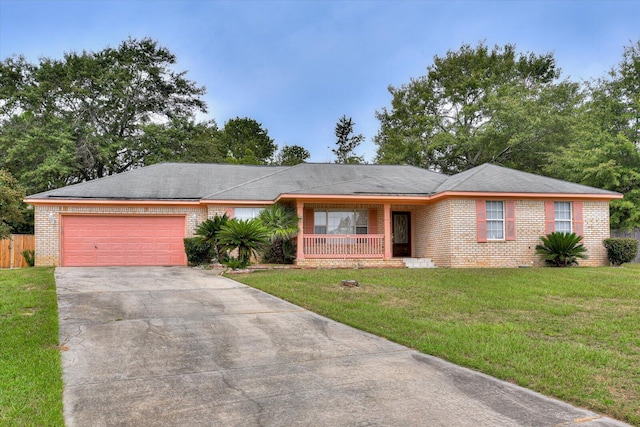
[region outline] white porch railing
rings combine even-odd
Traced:
[[[351,235],[307,234],[303,236],[303,250],[305,258],[384,258],[384,234]]]

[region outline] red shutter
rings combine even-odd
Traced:
[[[314,210],[310,208],[306,208],[304,209],[303,218],[303,226],[304,234],[314,234]]]
[[[231,219],[233,219],[235,216],[234,212],[234,208],[228,207],[230,208],[225,208],[225,212],[227,216]]]
[[[555,231],[555,218],[554,201],[545,201],[545,234],[549,234]]]
[[[516,233],[515,218],[516,214],[515,209],[515,201],[506,201],[505,206],[506,204],[506,225],[505,223],[506,235],[505,240],[510,241],[516,240]]]
[[[368,224],[369,234],[378,234],[378,212],[376,209],[372,209],[368,211]]]
[[[579,236],[583,236],[584,231],[583,210],[583,203],[577,201],[572,203],[573,207],[573,230],[575,234]]]
[[[477,240],[479,242],[487,242],[486,216],[486,200],[476,200],[476,218]]]

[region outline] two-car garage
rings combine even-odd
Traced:
[[[60,220],[61,230],[61,266],[155,266],[186,265],[186,258],[183,240],[185,236],[185,216],[142,215],[138,216],[103,215],[62,215]]]

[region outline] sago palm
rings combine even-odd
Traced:
[[[554,232],[540,238],[543,243],[536,246],[536,252],[547,265],[562,267],[572,266],[570,265],[578,264],[577,259],[587,259],[586,248],[580,243],[583,238],[574,233]]]
[[[238,260],[242,261],[243,266],[248,265],[251,255],[257,256],[257,254],[264,246],[269,239],[269,235],[266,229],[259,220],[255,219],[249,220],[243,220],[231,219],[224,224],[218,234],[219,243],[227,248],[238,250]]]

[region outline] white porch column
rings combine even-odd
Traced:
[[[304,241],[303,237],[304,233],[304,220],[303,222],[304,214],[304,204],[300,201],[296,199],[296,212],[299,219],[298,226],[299,230],[297,236],[297,248],[296,259],[304,259],[304,247],[303,249]]]
[[[384,221],[384,259],[392,259],[392,248],[391,225],[391,204],[384,204],[383,223]]]

